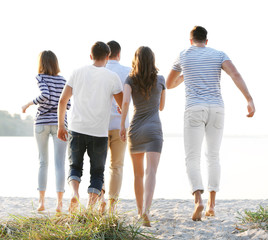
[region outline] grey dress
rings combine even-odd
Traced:
[[[163,141],[163,138],[161,122],[159,116],[159,109],[161,94],[165,87],[165,80],[163,76],[157,76],[156,86],[152,90],[150,98],[147,100],[141,93],[133,83],[133,81],[129,76],[124,83],[131,86],[132,92],[132,97],[134,108],[134,115],[132,120],[130,124],[128,135],[129,148],[131,153],[156,152],[161,153]]]

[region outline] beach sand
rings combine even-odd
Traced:
[[[242,213],[246,210],[256,211],[259,207],[259,205],[268,206],[268,200],[217,200],[216,213],[216,217],[204,217],[203,215],[202,221],[197,222],[191,221],[191,216],[193,209],[193,200],[165,199],[154,199],[151,211],[151,215],[152,227],[146,229],[155,234],[158,239],[268,239],[268,232],[263,230],[250,229],[242,233],[236,229],[238,222],[238,212]],[[0,218],[2,224],[13,215],[31,216],[36,214],[39,215],[35,210],[38,204],[38,198],[32,198],[0,197]],[[128,219],[130,223],[134,222],[138,220],[135,200],[121,199],[118,205],[117,211]],[[45,214],[55,214],[56,199],[50,198],[46,198],[46,210]],[[64,199],[63,205],[63,209],[67,214],[69,199]],[[85,206],[88,199],[81,199],[81,204]]]

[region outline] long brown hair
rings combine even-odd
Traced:
[[[60,72],[58,61],[56,56],[53,52],[48,50],[49,51],[44,51],[40,53],[39,61],[38,72],[39,74],[43,74],[55,76]]]
[[[151,95],[151,91],[154,86],[156,85],[157,77],[158,70],[155,65],[155,56],[151,49],[148,47],[141,46],[136,50],[134,58],[132,62],[132,69],[130,75],[132,79],[134,84],[144,97],[148,100]]]

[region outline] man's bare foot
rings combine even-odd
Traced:
[[[110,213],[114,213],[116,206],[117,201],[114,199],[109,199],[109,211]]]
[[[210,207],[208,206],[207,205],[206,210],[205,216],[215,216],[215,212],[214,207]]]
[[[62,202],[60,202],[57,204],[56,211],[57,213],[61,213],[62,211],[62,206],[63,208]]]
[[[105,201],[104,201],[100,203],[99,210],[99,214],[103,215],[105,213],[106,203]]]
[[[192,216],[192,220],[195,221],[201,221],[202,216],[202,212],[204,208],[204,205],[201,203],[196,203],[195,205],[195,209]]]
[[[150,220],[149,221],[149,217],[145,212],[142,216],[143,224],[142,225],[146,227],[151,227]]]
[[[68,208],[69,213],[73,213],[77,210],[79,205],[78,198],[77,196],[73,196],[71,199],[69,206],[69,210]]]
[[[98,197],[99,205],[99,209],[98,207],[99,214],[103,215],[105,211],[106,205],[105,199],[104,196],[105,192],[102,188],[100,196]]]

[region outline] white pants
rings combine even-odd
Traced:
[[[186,160],[186,167],[192,193],[199,190],[203,193],[204,189],[201,174],[200,167],[201,149],[204,136],[206,137],[206,152],[208,172],[208,192],[215,191],[215,192],[219,191],[220,173],[219,152],[223,133],[224,121],[224,108],[216,106],[194,106],[186,109],[184,117],[184,141]]]

